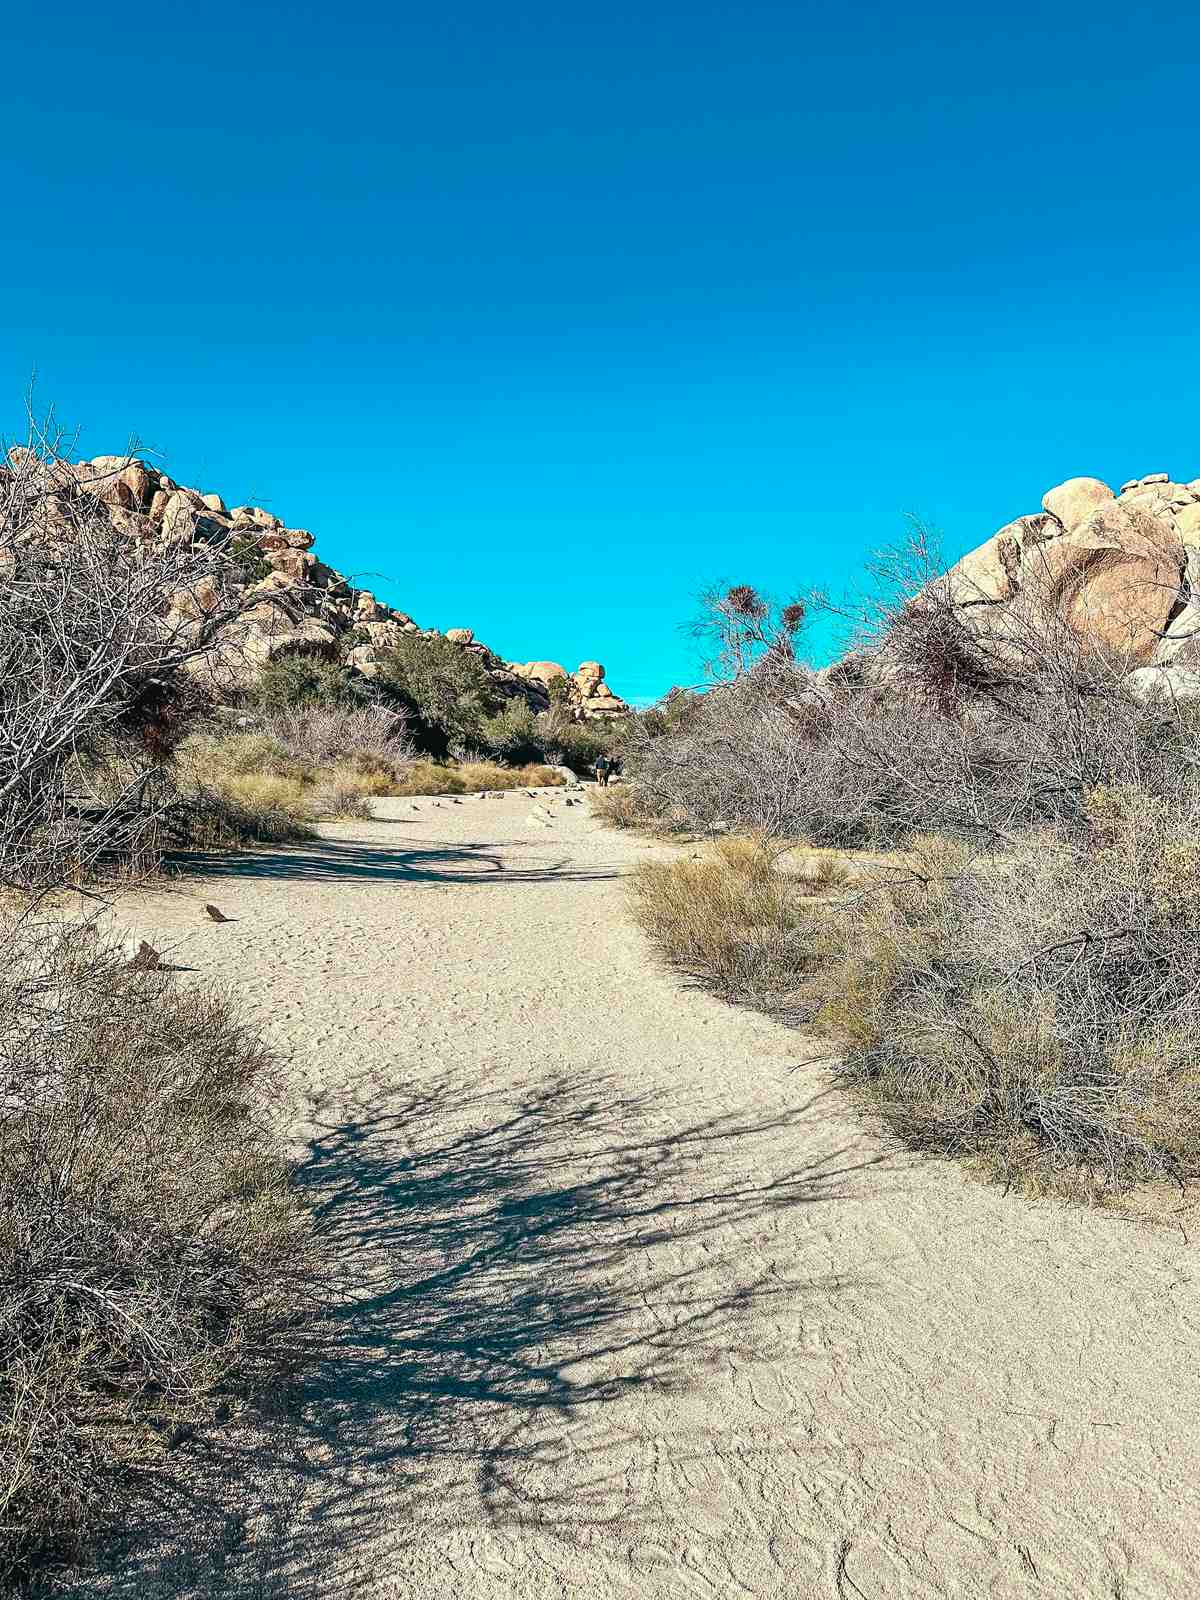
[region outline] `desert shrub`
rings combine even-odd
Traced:
[[[594,787],[588,795],[592,814],[609,826],[637,831],[656,837],[692,836],[696,831],[689,812],[683,808],[660,809],[660,802],[653,797],[647,788],[636,782],[623,782],[604,788]]]
[[[238,532],[229,539],[226,547],[240,582],[248,586],[258,583],[269,576],[273,570],[258,540],[252,536]]]
[[[1186,1179],[1200,1160],[1200,1108],[1191,1040],[1200,1021],[1200,822],[1135,789],[1102,790],[1087,796],[1088,836],[1062,826],[1024,837],[1006,856],[967,861],[962,845],[945,845],[940,869],[925,863],[845,917],[838,960],[830,965],[823,1019],[851,1044],[839,1075],[905,1142],[935,1153],[981,1158],[1006,1180],[1100,1196],[1152,1178]]]
[[[82,491],[70,465],[36,429],[30,444],[0,461],[0,540],[5,568],[0,586],[0,884],[20,890],[50,890],[63,881],[82,881],[135,861],[153,862],[177,798],[164,763],[203,708],[204,698],[192,670],[244,610],[226,551],[205,541],[163,546],[134,538],[132,530],[114,525],[101,501]],[[171,604],[200,594],[206,599],[189,621]]]
[[[921,831],[942,832],[1000,850],[1024,828],[1047,825],[1086,829],[1086,797],[1096,786],[1130,784],[1161,795],[1189,792],[1197,783],[1197,731],[1178,707],[1143,706],[1126,688],[1127,659],[1075,635],[1055,608],[1033,592],[1007,604],[1000,619],[989,621],[988,608],[963,608],[936,575],[936,563],[919,540],[888,569],[890,588],[860,627],[860,646],[818,674],[794,658],[794,628],[748,590],[710,599],[709,633],[717,639],[715,681],[704,694],[681,696],[634,719],[626,740],[627,770],[642,790],[648,810],[688,817],[695,829],[741,828],[843,848],[894,846]]]
[[[503,767],[487,761],[476,761],[450,766],[419,759],[407,769],[400,783],[388,792],[406,796],[457,794],[492,790],[560,786],[566,781],[562,774],[551,768],[536,765],[517,768]]]
[[[308,803],[295,804],[295,792],[289,788],[282,799],[263,788],[253,777],[215,786],[200,783],[189,789],[181,800],[171,841],[180,849],[217,849],[252,845],[299,842],[312,837],[312,810]]]
[[[562,691],[547,712],[535,715],[524,700],[512,700],[495,716],[483,719],[479,727],[479,740],[488,754],[501,761],[515,765],[537,763],[565,765],[578,773],[590,772],[601,753],[613,757],[619,753],[624,727],[622,719],[576,721]]]
[[[669,961],[724,996],[828,1032],[840,1052],[835,1072],[865,1110],[905,1143],[925,1153],[973,1159],[1010,1184],[1097,1199],[1115,1197],[1146,1180],[1187,1181],[1200,1165],[1200,1110],[1192,1044],[1200,1018],[1200,815],[1129,788],[1093,790],[1086,798],[1087,833],[1065,824],[1028,832],[1004,854],[973,852],[960,838],[918,835],[892,856],[849,862],[829,852],[781,854],[764,839],[727,839],[694,856],[640,865],[631,883],[633,915]]]
[[[1200,1153],[1189,1040],[1200,1020],[1200,725],[1186,707],[1141,704],[1127,689],[1128,658],[1075,634],[1038,592],[1023,593],[993,617],[985,607],[963,607],[920,550],[861,630],[857,648],[818,674],[796,661],[787,620],[747,589],[728,591],[712,613],[721,669],[712,687],[658,716],[639,716],[628,747],[632,795],[608,800],[617,821],[684,819],[696,830],[752,829],[765,841],[805,837],[821,846],[885,848],[891,854],[855,873],[855,885],[821,898],[798,923],[800,888],[778,864],[764,904],[754,875],[711,860],[643,870],[636,913],[670,957],[734,997],[770,1004],[784,994],[795,1018],[819,1022],[845,1051],[837,1073],[870,1113],[915,1149],[979,1160],[1009,1181],[1103,1197],[1142,1181],[1193,1176]]]
[[[629,884],[633,916],[671,965],[704,983],[728,1000],[751,1004],[775,1013],[794,1011],[820,946],[820,931],[802,894],[777,869],[762,839],[727,839],[689,858],[640,863]]]
[[[416,755],[403,714],[388,706],[367,704],[350,707],[311,704],[274,711],[264,718],[264,732],[297,763],[311,769],[351,760],[363,770],[400,770]]]
[[[358,677],[347,667],[340,663],[306,655],[285,654],[266,664],[245,698],[256,709],[268,715],[320,707],[350,711],[369,703],[369,692]]]
[[[309,795],[314,774],[290,754],[281,743],[262,730],[192,735],[180,748],[173,764],[179,799],[173,815],[172,842],[181,847],[217,848],[255,843],[278,843],[310,837],[314,812]]]
[[[263,728],[228,732],[194,734],[182,745],[176,755],[176,767],[185,776],[217,778],[261,775],[301,781],[308,769],[307,764],[295,756],[274,734]]]
[[[601,755],[620,760],[622,753],[625,728],[624,719],[600,720],[578,722],[562,716],[555,718],[553,712],[537,720],[544,725],[542,734],[543,748],[547,756],[552,755],[579,774],[590,772]]]
[[[544,759],[546,748],[538,720],[525,700],[512,699],[495,715],[481,719],[479,726],[479,735],[482,746],[490,755],[503,762],[528,763]]]
[[[272,713],[257,730],[192,736],[181,748],[176,759],[188,822],[186,842],[211,847],[226,843],[278,842],[310,836],[309,823],[318,818],[369,818],[368,797],[400,792],[412,753],[400,716],[377,706],[340,711],[316,705]]]
[[[99,949],[87,929],[28,924],[0,934],[0,1055],[7,1087],[0,1108],[0,1374],[5,1426],[0,1432],[0,1569],[8,1574],[69,1554],[83,1540],[134,1516],[143,1499],[158,1499],[184,1469],[166,1446],[173,1429],[210,1421],[220,1405],[238,1404],[287,1377],[300,1353],[315,1264],[307,1219],[288,1186],[286,1168],[268,1130],[272,1063],[228,1000],[196,988],[179,988],[161,972],[139,972]]]
[[[308,799],[314,816],[332,820],[370,820],[373,814],[367,798],[372,792],[369,780],[364,780],[350,770],[336,769],[317,781]]]
[[[482,723],[500,710],[502,698],[476,654],[444,638],[407,635],[380,656],[377,682],[381,690],[411,712],[414,734],[437,753],[444,753],[451,741],[480,743]]]

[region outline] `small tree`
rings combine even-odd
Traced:
[[[340,664],[315,657],[289,654],[270,662],[262,671],[252,692],[253,702],[264,711],[271,713],[319,707],[354,709],[369,704],[370,692],[351,671]]]
[[[428,744],[444,751],[451,743],[473,746],[481,743],[483,720],[500,710],[503,699],[476,654],[444,638],[406,635],[381,656],[378,681],[384,692],[397,696],[426,734]]]

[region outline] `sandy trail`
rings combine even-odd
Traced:
[[[289,1066],[289,1127],[350,1284],[336,1319],[336,1347],[297,1417],[258,1434],[219,1466],[220,1490],[104,1586],[124,1595],[511,1597],[864,1597],[1188,1596],[1193,1589],[1199,1431],[1194,1247],[1179,1233],[1007,1197],[948,1169],[887,1157],[824,1086],[813,1046],[767,1019],[729,1009],[658,971],[622,911],[621,875],[653,846],[601,830],[582,807],[516,797],[381,803],[375,822],[331,827],[312,845],[211,862],[169,892],[140,898],[122,916],[182,965],[237,985]],[[217,928],[202,918],[205,900],[237,919]]]

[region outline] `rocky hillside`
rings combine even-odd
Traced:
[[[439,636],[323,562],[314,551],[315,536],[306,529],[290,527],[261,506],[226,506],[220,495],[183,486],[143,460],[122,456],[100,456],[76,463],[55,463],[50,515],[63,500],[93,500],[117,527],[134,539],[163,543],[204,540],[224,543],[234,553],[245,610],[237,629],[204,659],[202,669],[223,692],[252,680],[260,667],[284,654],[305,654],[342,660],[366,678],[378,672],[380,654],[406,634]],[[499,690],[508,698],[522,698],[537,712],[549,707],[552,683],[561,683],[563,696],[580,720],[618,717],[629,708],[607,685],[602,664],[587,660],[572,674],[553,661],[505,662],[465,627],[449,629],[443,637],[478,658]],[[184,627],[217,603],[217,594],[200,590],[175,595],[170,622]],[[23,453],[20,447],[9,454],[14,465]]]
[[[974,629],[986,628],[991,639],[1000,641],[1025,600],[1050,604],[1078,636],[1104,647],[1129,664],[1129,684],[1141,697],[1200,695],[1200,479],[1180,484],[1162,472],[1124,483],[1117,492],[1095,478],[1073,478],[1046,492],[1039,512],[1017,518],[959,561],[943,580],[962,620]]]

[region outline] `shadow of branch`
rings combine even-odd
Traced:
[[[340,1558],[363,1545],[373,1525],[419,1518],[434,1500],[440,1519],[507,1523],[563,1539],[622,1520],[611,1494],[638,1410],[619,1403],[701,1386],[724,1362],[769,1360],[781,1324],[848,1286],[836,1276],[803,1277],[781,1216],[861,1194],[863,1177],[880,1161],[840,1149],[794,1169],[786,1164],[824,1097],[755,1121],[722,1113],[654,1134],[656,1095],[631,1095],[616,1077],[584,1086],[556,1078],[502,1093],[458,1083],[449,1072],[438,1082],[357,1107],[352,1117],[317,1127],[297,1171],[335,1264],[320,1325],[320,1352],[284,1428],[265,1418],[236,1442],[211,1437],[200,1445],[209,1481],[155,1552],[129,1556],[118,1593],[196,1595],[219,1587],[234,1596],[352,1594],[368,1582]],[[556,1481],[546,1465],[566,1439],[594,1479]],[[233,1547],[213,1555],[214,1527],[227,1529],[230,1480],[243,1507]]]

